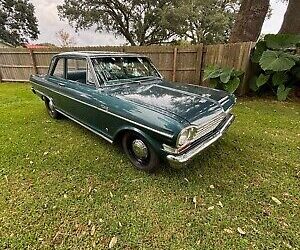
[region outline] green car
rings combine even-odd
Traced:
[[[230,112],[236,100],[235,96],[222,91],[204,87],[170,82],[165,80],[147,57],[135,54],[104,52],[65,52],[53,57],[47,75],[31,75],[32,91],[43,100],[50,116],[55,119],[64,116],[78,123],[111,143],[120,143],[134,166],[145,171],[153,171],[163,162],[168,162],[173,166],[182,166],[205,148],[220,138],[233,121],[234,117]]]

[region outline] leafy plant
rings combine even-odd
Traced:
[[[300,80],[300,56],[296,53],[300,43],[300,35],[280,34],[274,35],[270,34],[264,37],[264,39],[259,41],[256,46],[251,58],[252,62],[259,65],[259,69],[258,76],[255,76],[250,83],[250,88],[255,92],[260,91],[262,87],[268,84],[274,91],[276,93],[278,100],[286,100],[290,92]]]
[[[239,86],[241,82],[241,76],[242,76],[244,72],[236,70],[232,68],[222,68],[217,66],[211,65],[204,70],[204,77],[203,81],[208,80],[210,81],[210,85],[211,87],[221,89],[231,93],[235,92],[236,90]]]

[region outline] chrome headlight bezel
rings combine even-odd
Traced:
[[[177,137],[176,146],[178,148],[183,147],[191,143],[196,137],[198,129],[196,126],[188,126],[181,130]]]

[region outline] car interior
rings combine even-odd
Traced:
[[[87,73],[86,68],[85,70],[81,70],[73,71],[67,73],[67,79],[70,80],[82,83],[86,83],[87,75]]]

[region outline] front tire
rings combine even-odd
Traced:
[[[60,115],[57,110],[56,110],[52,100],[46,99],[45,100],[45,105],[48,113],[51,118],[55,119],[59,119],[60,117]]]
[[[138,169],[147,172],[153,172],[159,167],[160,163],[159,159],[156,153],[146,140],[146,139],[136,133],[127,133],[123,136],[122,141],[122,146],[126,154],[129,158],[132,164]]]

